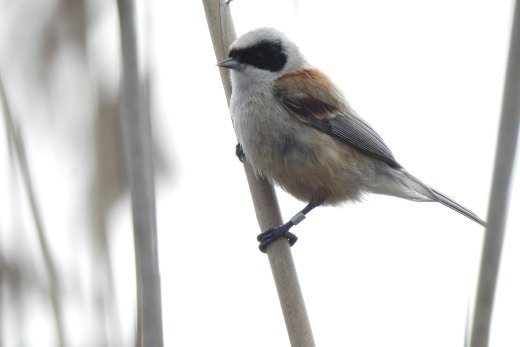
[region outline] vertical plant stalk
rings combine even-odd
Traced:
[[[509,54],[506,74],[502,107],[491,192],[487,221],[488,225],[485,235],[483,246],[474,312],[469,332],[470,340],[465,342],[471,347],[488,347],[492,314],[498,274],[508,207],[511,179],[517,146],[520,117],[520,4],[517,0],[514,6],[514,11]]]
[[[310,323],[305,306],[290,248],[286,240],[278,240],[268,248],[267,253],[282,309],[291,346],[306,347],[315,346]],[[264,179],[256,177],[251,167],[246,161],[244,166],[260,229],[264,231],[270,227],[282,224],[282,219],[274,188]],[[223,0],[203,0],[207,20],[217,60],[217,62],[227,57],[227,52],[231,43],[235,40],[236,36],[230,12],[229,7]],[[231,90],[228,70],[220,68],[220,72],[225,93],[229,105]]]
[[[29,167],[22,135],[15,125],[12,116],[7,97],[1,77],[0,78],[0,101],[2,105],[6,130],[10,149],[14,151],[14,156],[18,162],[23,182],[29,203],[32,216],[34,222],[48,280],[49,289],[48,290],[54,316],[56,330],[57,344],[62,347],[67,346],[65,337],[59,288],[59,282],[56,267],[53,261],[46,233],[36,199]]]
[[[162,318],[160,276],[158,262],[157,235],[155,213],[155,199],[152,154],[151,122],[149,115],[146,111],[145,102],[139,76],[139,66],[137,48],[136,21],[135,4],[133,0],[117,0],[120,23],[123,68],[122,73],[122,109],[120,117],[127,175],[131,193],[136,264],[137,296],[138,328],[138,346],[163,346]]]

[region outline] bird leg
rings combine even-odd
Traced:
[[[260,242],[259,249],[264,253],[266,253],[268,246],[276,240],[281,237],[282,237],[288,240],[291,247],[297,240],[297,236],[290,232],[289,231],[290,228],[305,219],[307,213],[308,213],[316,207],[320,205],[323,202],[316,202],[311,200],[307,206],[295,215],[287,222],[285,224],[273,227],[263,232],[257,236],[257,240]]]

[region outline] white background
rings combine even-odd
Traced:
[[[510,1],[331,1],[235,0],[230,4],[238,36],[258,26],[273,26],[287,33],[300,47],[308,61],[329,74],[344,92],[354,109],[378,131],[399,161],[411,173],[486,218],[498,126],[512,9]],[[197,1],[151,1],[147,15],[152,80],[155,141],[162,147],[174,174],[158,179],[156,190],[165,346],[288,346],[289,342],[267,259],[257,248],[258,227],[243,170],[233,151],[236,143],[201,2]],[[483,228],[440,204],[412,202],[384,196],[368,196],[363,203],[314,210],[303,223],[294,228],[299,240],[292,250],[317,346],[462,346],[464,339],[466,319],[476,284]],[[520,307],[518,271],[520,244],[520,188],[516,169],[491,338],[492,347],[519,346],[520,340],[518,326]],[[126,346],[130,344],[135,318],[131,220],[127,200],[121,202],[111,218],[114,269]],[[42,195],[65,196],[78,178],[74,173],[61,179],[64,192],[46,192],[48,182],[58,179],[49,162],[61,162],[69,172],[82,160],[64,150],[58,159],[54,148],[33,145],[29,150],[35,167],[40,168],[39,185]],[[48,229],[66,228],[72,222],[67,209],[79,208],[74,202],[55,211],[47,204],[45,210]],[[88,324],[78,313],[67,313],[71,341],[80,347]],[[305,206],[278,189],[278,195],[285,220]],[[34,331],[40,331],[28,341],[47,341],[50,321],[34,319]],[[54,247],[65,247],[74,236],[53,239]],[[113,30],[115,10],[104,19]],[[108,42],[107,51],[118,51],[118,42]],[[25,128],[37,136],[40,129],[34,124]],[[72,250],[62,260],[68,262],[76,256]],[[104,30],[96,35],[102,42]],[[89,44],[100,49],[95,40]]]

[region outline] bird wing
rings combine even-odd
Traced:
[[[372,128],[347,105],[340,93],[327,76],[313,68],[299,70],[285,75],[275,81],[274,94],[285,109],[299,120],[348,144],[366,154],[383,161],[395,168],[402,168],[395,159],[392,153],[383,140]]]

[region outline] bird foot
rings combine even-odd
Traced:
[[[274,227],[270,228],[257,236],[257,240],[260,242],[259,249],[264,253],[266,253],[268,246],[273,243],[277,239],[282,237],[288,240],[290,246],[293,246],[297,240],[297,236],[290,232],[289,231],[289,227],[285,225],[281,225]]]

